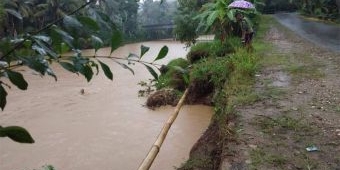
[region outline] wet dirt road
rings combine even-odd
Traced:
[[[277,20],[282,24],[288,28],[295,32],[302,37],[320,46],[333,51],[336,52],[340,52],[340,26],[338,25],[330,24],[302,19],[297,13],[279,13],[274,15]]]
[[[35,139],[36,143],[32,145],[19,144],[7,139],[0,139],[0,170],[29,170],[38,169],[45,164],[51,164],[58,170],[94,170],[99,169],[122,170],[133,170],[137,168],[150,148],[167,118],[173,111],[173,107],[163,107],[154,111],[148,109],[142,106],[146,99],[138,97],[138,92],[141,88],[136,84],[142,80],[146,80],[152,77],[144,67],[138,64],[134,65],[135,76],[107,59],[105,62],[110,65],[114,75],[114,81],[110,81],[101,73],[89,83],[82,77],[67,72],[56,65],[54,69],[58,77],[58,83],[49,77],[42,78],[32,73],[32,71],[24,68],[20,69],[29,83],[28,91],[21,91],[14,88],[8,91],[8,104],[3,112],[0,112],[0,122],[1,126],[17,125],[27,128]],[[158,157],[154,163],[152,170],[172,170],[174,166],[179,166],[188,156],[190,149],[209,124],[212,111],[211,107],[201,106],[184,106],[171,129]],[[151,47],[145,59],[149,60],[156,55],[163,45],[167,45],[170,50],[167,58],[163,62],[167,62],[171,59],[185,56],[187,52],[180,43],[168,41],[144,42],[143,45]],[[127,56],[131,52],[139,54],[140,43],[127,45],[118,49],[113,55],[123,57]],[[99,55],[107,55],[110,49],[99,50]],[[85,91],[84,95],[80,94],[81,88]],[[94,53],[90,49],[89,53]]]

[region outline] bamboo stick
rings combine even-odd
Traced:
[[[161,147],[167,135],[167,134],[173,123],[175,121],[182,106],[188,93],[188,88],[187,88],[179,101],[175,109],[173,114],[171,115],[170,116],[167,121],[164,125],[156,140],[151,148],[149,152],[139,167],[138,170],[149,170],[152,164],[160,150]]]

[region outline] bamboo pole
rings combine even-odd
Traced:
[[[173,114],[171,115],[170,116],[167,121],[164,125],[156,140],[151,148],[149,152],[139,167],[138,170],[149,170],[152,164],[160,150],[161,147],[167,135],[167,134],[173,123],[175,121],[182,106],[188,93],[188,88],[187,88],[179,101],[175,109]]]

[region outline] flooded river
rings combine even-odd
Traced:
[[[136,84],[142,80],[146,80],[152,77],[145,68],[137,64],[133,67],[136,74],[132,75],[128,70],[123,69],[111,61],[105,60],[111,66],[114,76],[114,81],[109,80],[101,73],[88,84],[84,77],[69,73],[57,66],[53,67],[58,77],[58,83],[49,77],[42,78],[29,70],[22,67],[22,71],[29,84],[28,91],[21,91],[14,88],[8,91],[8,104],[3,112],[0,112],[0,125],[4,126],[13,125],[23,126],[29,130],[36,142],[35,144],[18,144],[6,138],[0,139],[0,170],[30,170],[37,169],[46,164],[51,164],[58,170],[95,170],[99,169],[122,170],[133,170],[137,168],[150,148],[167,118],[173,111],[173,107],[163,107],[153,111],[142,106],[147,99],[138,97],[138,92],[141,88]],[[154,170],[171,170],[175,166],[179,166],[188,156],[191,147],[208,126],[212,111],[211,107],[201,106],[184,106],[171,129],[165,142],[152,168]],[[151,47],[146,57],[147,60],[155,56],[163,45],[167,45],[170,49],[167,59],[161,62],[167,62],[171,59],[185,56],[187,52],[180,43],[170,41],[144,42],[143,45]],[[117,50],[113,55],[119,57],[125,57],[131,52],[139,53],[140,43],[126,45]],[[99,55],[107,55],[110,49],[102,49]],[[79,93],[84,88],[85,94]],[[86,51],[92,54],[93,51]]]

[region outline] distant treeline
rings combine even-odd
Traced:
[[[261,5],[257,6],[258,10],[262,12],[262,13],[269,14],[284,11],[290,12],[297,11],[304,15],[310,16],[312,17],[316,17],[327,20],[340,20],[340,9],[339,11],[340,5],[340,0],[263,0],[259,2],[262,2],[265,6]],[[253,3],[257,3],[260,1],[258,0],[252,0]]]

